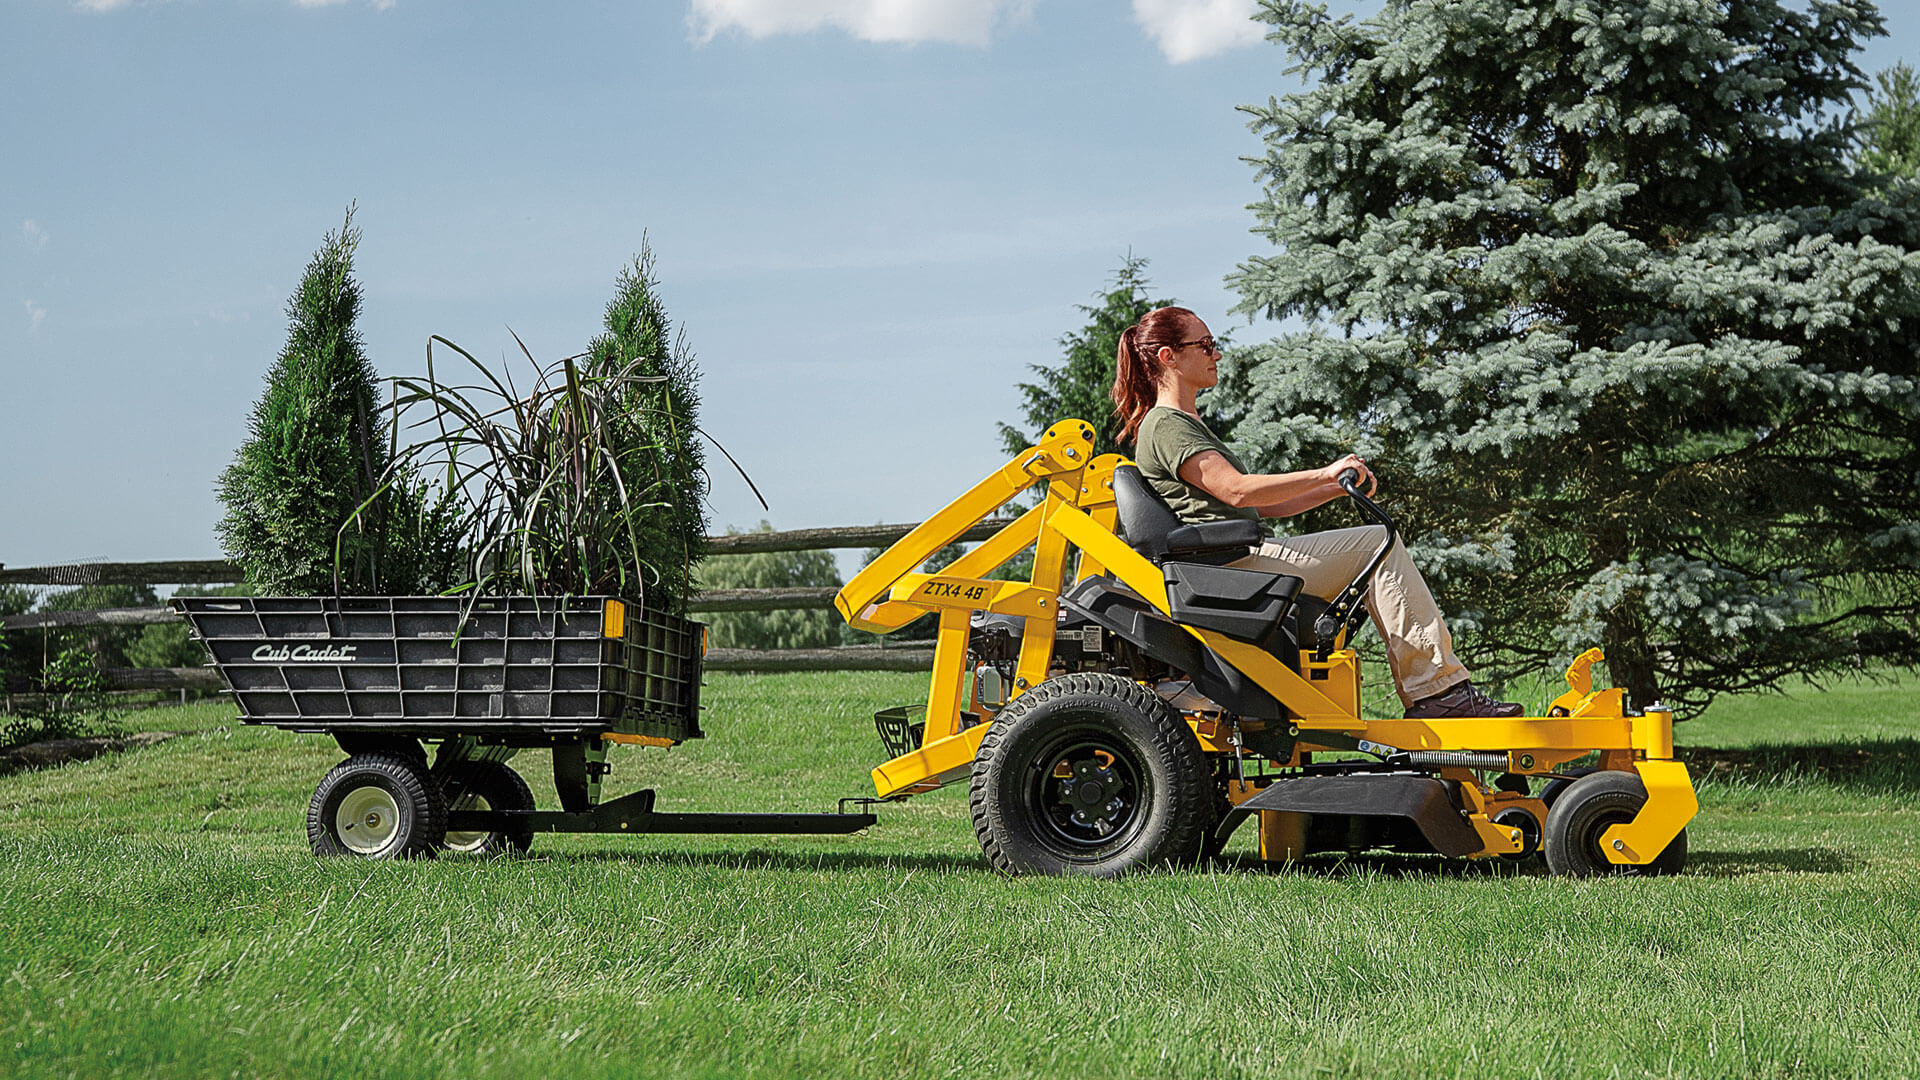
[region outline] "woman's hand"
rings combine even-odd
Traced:
[[[1339,489],[1339,476],[1349,469],[1356,471],[1359,476],[1358,485],[1366,496],[1372,497],[1377,487],[1377,479],[1362,458],[1354,454],[1349,454],[1325,467],[1322,471],[1335,488]]]

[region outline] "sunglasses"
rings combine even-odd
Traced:
[[[1177,348],[1183,348],[1193,346],[1199,347],[1204,351],[1210,354],[1219,355],[1220,350],[1214,337],[1210,336],[1196,341],[1182,342],[1178,343]]]

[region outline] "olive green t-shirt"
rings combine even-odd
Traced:
[[[1165,499],[1177,515],[1187,523],[1238,518],[1259,521],[1259,512],[1251,507],[1235,507],[1180,479],[1179,468],[1196,454],[1209,450],[1219,452],[1234,468],[1245,474],[1246,467],[1200,420],[1178,409],[1157,405],[1147,413],[1138,430],[1134,459],[1150,486]]]

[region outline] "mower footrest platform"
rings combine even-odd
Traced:
[[[1314,815],[1398,817],[1411,820],[1437,852],[1447,857],[1461,857],[1480,850],[1483,845],[1475,829],[1460,815],[1443,781],[1427,775],[1406,774],[1305,776],[1277,781],[1233,809],[1232,826],[1254,811],[1282,811]]]

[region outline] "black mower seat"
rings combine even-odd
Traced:
[[[1170,561],[1221,563],[1242,557],[1266,537],[1258,522],[1238,519],[1195,523],[1183,523],[1162,497],[1147,483],[1136,465],[1120,465],[1112,477],[1119,522],[1123,535],[1133,549],[1157,565]]]
[[[1257,521],[1229,520],[1195,523],[1183,523],[1160,495],[1151,488],[1134,464],[1116,468],[1113,479],[1118,519],[1126,539],[1135,550],[1161,568],[1167,589],[1169,611],[1175,622],[1210,629],[1275,652],[1276,636],[1284,633],[1280,625],[1302,587],[1301,578],[1261,570],[1235,569],[1224,565],[1246,556],[1265,536]]]

